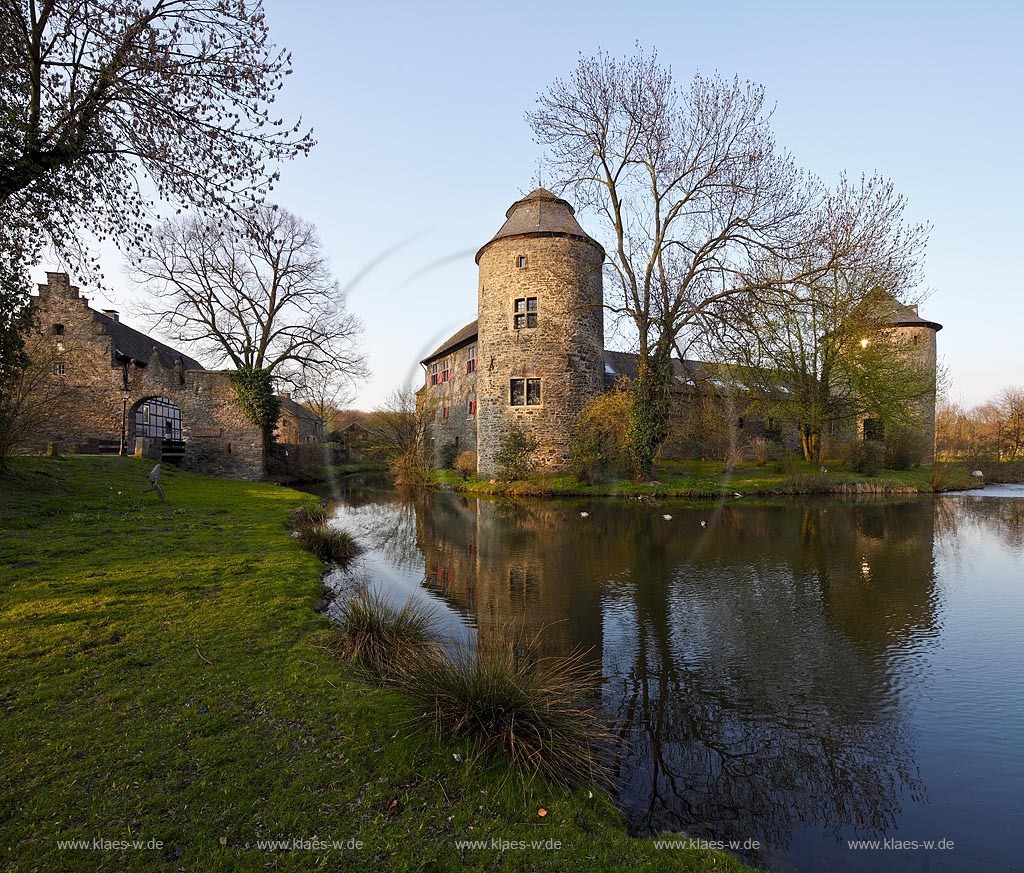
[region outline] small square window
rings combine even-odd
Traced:
[[[52,327],[52,331],[53,335],[58,336],[63,336],[65,333],[65,328],[63,324],[55,323]]]
[[[64,362],[56,362],[53,367],[53,374],[57,376],[64,376],[66,371]]]
[[[527,266],[527,256],[521,255],[517,257],[517,267],[520,269],[525,269]]]

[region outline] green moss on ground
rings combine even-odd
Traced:
[[[144,491],[150,464],[132,458],[16,459],[13,477],[0,478],[0,867],[13,871],[345,869],[436,870],[746,870],[739,862],[720,854],[694,850],[658,851],[650,841],[628,838],[618,814],[604,793],[583,790],[567,795],[537,781],[527,788],[504,780],[501,766],[460,763],[464,748],[439,743],[409,727],[406,700],[362,682],[328,650],[329,630],[312,608],[320,595],[320,564],[288,535],[284,524],[304,495],[277,486],[210,479],[164,467],[165,504]],[[363,849],[307,848],[273,852],[257,847],[257,839],[361,840]],[[562,849],[456,849],[456,839],[560,840]],[[162,849],[59,849],[57,840],[161,840]]]
[[[651,481],[639,482],[626,478],[617,478],[591,485],[583,483],[571,474],[538,475],[522,481],[509,482],[475,478],[464,479],[454,470],[433,470],[433,485],[471,493],[519,496],[586,496],[679,498],[688,499],[716,499],[735,495],[764,496],[802,494],[897,493],[928,493],[977,487],[963,465],[944,464],[901,470],[881,470],[877,475],[869,476],[845,470],[841,464],[825,462],[825,474],[817,467],[800,463],[789,473],[778,472],[772,465],[760,467],[747,463],[725,472],[721,461],[673,461],[659,463]]]

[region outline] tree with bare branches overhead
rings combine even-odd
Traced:
[[[363,325],[346,307],[344,296],[333,277],[314,226],[282,208],[263,204],[238,213],[228,222],[212,215],[189,215],[167,222],[155,231],[149,248],[133,260],[132,278],[151,295],[147,306],[153,327],[217,363],[243,371],[260,372],[289,385],[301,384],[303,370],[348,380],[362,379],[367,373],[359,345]]]

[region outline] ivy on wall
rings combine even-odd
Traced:
[[[272,379],[269,371],[255,368],[241,368],[231,373],[230,380],[244,415],[266,435],[272,434],[280,413],[280,399],[274,395]]]

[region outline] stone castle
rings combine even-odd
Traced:
[[[42,452],[50,444],[74,452],[136,454],[178,461],[188,470],[243,479],[259,479],[263,474],[264,446],[262,432],[245,417],[237,400],[228,371],[209,370],[189,356],[123,323],[115,310],[95,311],[65,273],[47,272],[47,284],[40,284],[32,305],[42,342],[35,354],[47,356],[41,364],[48,367],[55,388],[52,405],[28,449]],[[320,419],[284,395],[276,435],[279,442],[293,444],[321,439]]]
[[[434,463],[439,465],[443,447],[476,451],[479,476],[497,474],[496,454],[502,437],[514,426],[538,442],[533,464],[540,472],[566,469],[577,418],[585,403],[621,378],[636,374],[636,356],[604,348],[602,272],[606,252],[578,223],[572,205],[541,186],[509,207],[503,226],[475,255],[479,270],[477,317],[420,362],[425,369],[425,383],[418,393],[419,404],[428,411]],[[919,317],[916,307],[905,307],[892,300],[892,330],[935,374],[937,324]],[[682,400],[716,389],[715,366],[698,361],[673,360],[676,389]],[[922,404],[924,463],[934,462],[934,397]],[[877,428],[871,418],[858,423],[859,435],[870,438]]]

